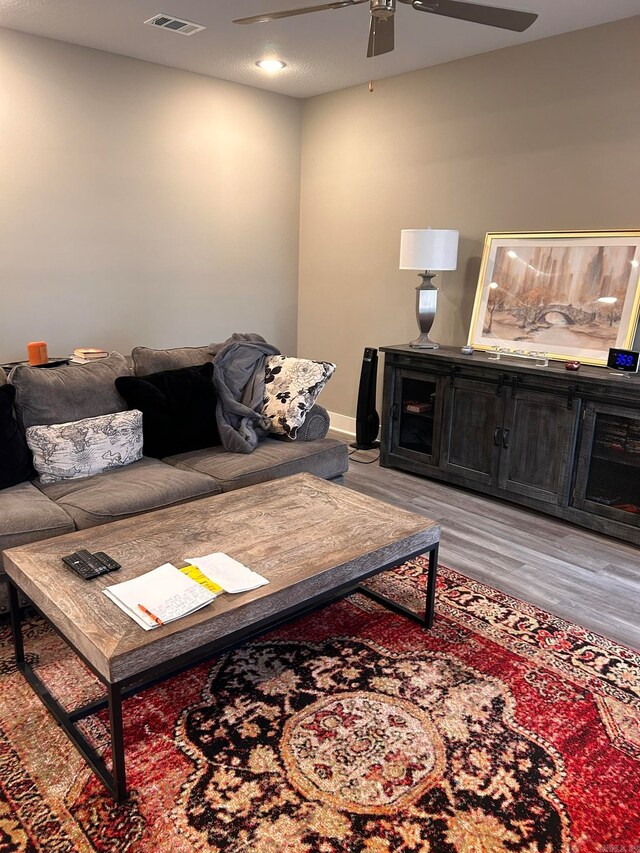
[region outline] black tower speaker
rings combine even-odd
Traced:
[[[376,399],[377,368],[378,362],[377,349],[366,347],[364,351],[358,394],[356,420],[356,441],[349,446],[359,449],[372,449],[378,447],[380,443],[376,440],[379,427],[379,417],[375,409]]]

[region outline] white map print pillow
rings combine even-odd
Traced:
[[[296,438],[297,430],[303,423],[307,413],[314,404],[321,391],[336,369],[335,364],[277,355],[268,357],[266,361],[265,387],[262,414],[272,419],[270,433],[285,435],[292,439]]]
[[[142,413],[138,410],[131,410],[60,424],[30,426],[26,431],[26,440],[33,454],[34,466],[43,484],[60,480],[86,477],[134,462],[142,457],[143,434],[142,429]]]

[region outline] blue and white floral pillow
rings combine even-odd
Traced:
[[[323,388],[336,369],[336,365],[328,362],[321,362],[278,355],[267,357],[266,362],[265,389],[262,414],[271,419],[271,433],[285,435],[292,439],[296,438],[297,430],[303,423],[308,412],[312,407]]]
[[[142,429],[142,411],[131,410],[60,424],[32,426],[26,429],[26,440],[33,454],[34,467],[40,476],[40,483],[52,483],[59,480],[86,477],[134,462],[142,457],[143,434]]]

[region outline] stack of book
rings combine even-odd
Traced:
[[[76,348],[70,356],[70,362],[83,364],[102,359],[107,357],[109,353],[103,349],[86,347],[79,347],[81,348]]]
[[[426,413],[430,412],[432,408],[432,404],[430,402],[415,400],[406,400],[404,404],[404,410],[409,413]]]

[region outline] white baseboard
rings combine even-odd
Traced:
[[[332,412],[328,412],[330,419],[330,425],[331,429],[348,435],[355,438],[356,430],[356,419],[352,417],[347,416]]]

